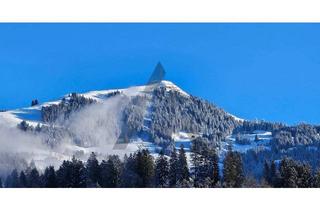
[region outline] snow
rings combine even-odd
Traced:
[[[182,145],[184,148],[186,152],[187,150],[187,152],[191,150],[191,147],[193,139],[194,139],[200,135],[201,134],[188,133],[180,131],[180,132],[172,134],[172,139],[174,140],[176,149],[178,150]]]
[[[175,143],[175,147],[177,151],[178,150],[183,146],[184,150],[185,150],[188,164],[189,167],[193,166],[192,165],[192,157],[191,159],[192,151],[191,153],[192,139],[197,136],[199,136],[196,134],[188,133],[180,131],[180,132],[172,134],[172,139],[173,139]]]
[[[192,134],[191,134],[184,132],[180,132],[176,133],[173,133],[172,135],[172,139],[174,139],[176,141],[190,141],[190,136],[194,135]]]
[[[160,86],[164,87],[168,90],[166,91],[176,91],[180,93],[184,96],[187,96],[188,98],[189,94],[184,91],[173,83],[172,82],[163,80],[163,81],[160,82]]]
[[[26,120],[30,125],[35,126],[39,123],[41,123],[41,110],[38,105],[37,107],[35,107],[23,108],[10,111],[2,112],[0,114],[0,122],[4,123],[8,126],[11,127],[15,127],[24,120]]]
[[[272,132],[265,131],[261,130],[257,130],[253,131],[253,134],[258,134],[258,136],[271,136],[272,134]]]
[[[240,122],[244,122],[245,120],[236,116],[229,113],[227,113],[237,121]]]
[[[249,143],[247,144],[240,144],[236,142],[236,136],[234,135],[228,136],[225,144],[224,146],[226,151],[229,142],[232,143],[232,149],[241,153],[245,153],[249,150],[256,149],[262,149],[269,150],[271,149],[270,144],[270,143],[272,139],[272,134],[271,132],[263,131],[255,131],[249,134],[242,134],[241,133],[240,138],[243,138],[249,140]],[[259,141],[255,141],[256,136],[258,136]]]
[[[41,108],[52,105],[58,105],[63,100],[55,100],[53,101],[44,103],[40,105],[13,110],[4,112],[0,112],[0,122],[9,125],[10,127],[14,127],[22,121],[24,120],[32,126],[36,126],[38,123],[43,124],[41,120]],[[135,86],[124,89],[97,90],[79,94],[85,97],[101,102],[106,99],[109,94],[114,92],[119,91],[124,95],[129,96],[127,97],[132,97],[136,96],[140,94],[147,94],[156,86],[152,85],[144,85],[140,86]],[[169,91],[179,91],[183,95],[188,96],[188,94],[182,90],[177,86],[171,82],[167,81],[162,81],[159,85],[165,87]],[[67,99],[71,96],[68,94],[63,97]],[[145,119],[146,121],[150,121],[147,116]]]
[[[35,154],[34,160],[41,164],[50,163],[57,160],[63,160],[72,157],[72,154],[79,153],[88,155],[92,152],[95,152],[105,154],[107,150],[110,154],[118,154],[121,156],[125,154],[129,154],[146,147],[156,159],[161,148],[153,143],[146,136],[144,137],[132,139],[129,144],[118,145],[118,147],[114,147],[114,145],[109,145],[102,147],[92,147],[88,148],[84,147],[80,147],[72,144],[63,145],[63,151],[56,152],[54,151],[40,151]],[[97,90],[79,94],[87,98],[93,99],[99,103],[105,101],[111,93],[118,92],[125,96],[132,97],[142,94],[148,97],[147,98],[146,109],[144,115],[144,129],[149,130],[152,121],[151,116],[151,97],[150,92],[158,85],[165,88],[168,91],[178,91],[183,96],[187,97],[191,96],[173,83],[169,81],[161,81],[159,84],[136,86],[123,89]],[[11,127],[15,127],[24,120],[30,125],[35,126],[38,124],[43,124],[41,117],[41,111],[42,107],[57,105],[63,100],[55,100],[53,101],[44,103],[40,105],[3,112],[0,112],[0,127],[2,124]],[[235,142],[235,136],[229,136],[228,140],[233,143],[233,147],[235,151],[245,152],[256,147],[262,146],[267,148],[268,143],[273,136],[270,132],[257,131],[243,136],[252,140],[252,143],[248,145],[240,145]],[[172,139],[174,140],[176,149],[179,150],[182,145],[185,149],[189,166],[191,166],[191,145],[193,139],[200,135],[181,131],[172,134]],[[225,153],[227,146],[226,142],[221,151],[222,156]],[[260,142],[254,142],[255,135],[259,135]],[[233,117],[242,123],[244,120],[235,116],[230,114]],[[65,100],[70,98],[70,94],[64,96]]]
[[[92,91],[85,93],[79,95],[81,95],[85,97],[86,98],[93,99],[97,101],[100,101],[105,99],[107,95],[117,91],[122,91],[120,90],[114,89],[116,90],[106,90],[96,91]]]
[[[55,100],[57,101],[52,101],[44,103],[40,106],[38,107],[45,107],[53,105],[59,105],[57,104],[61,103],[62,100]]]

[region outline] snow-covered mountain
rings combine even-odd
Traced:
[[[120,89],[93,91],[85,93],[70,93],[57,100],[15,110],[0,112],[0,171],[9,171],[15,168],[24,168],[33,161],[41,169],[48,165],[58,166],[64,160],[75,156],[79,159],[86,160],[91,152],[95,152],[100,159],[112,154],[117,154],[122,156],[146,147],[155,157],[162,150],[168,155],[174,150],[184,146],[190,163],[191,149],[192,142],[199,139],[214,148],[218,151],[221,166],[224,157],[230,146],[235,150],[243,154],[245,170],[259,176],[262,172],[264,160],[273,160],[288,156],[304,161],[308,161],[313,166],[317,165],[320,140],[320,127],[304,124],[293,126],[288,126],[284,124],[261,121],[253,121],[241,119],[227,112],[213,104],[189,94],[170,81],[160,81],[151,84]]]
[[[56,105],[62,102],[62,98],[66,99],[70,98],[71,93],[64,95],[61,99],[43,103],[42,104],[8,111],[0,112],[0,123],[5,124],[11,127],[16,127],[20,122],[24,121],[33,126],[45,124],[41,117],[41,113],[42,107],[47,107],[52,105]],[[140,86],[135,86],[127,88],[121,89],[99,90],[93,91],[78,94],[86,98],[94,100],[98,102],[102,103],[106,100],[108,100],[108,95],[115,92],[120,91],[124,95],[130,97],[134,97],[134,96],[146,94],[147,90],[154,87],[146,85]],[[176,91],[187,97],[190,96],[189,95],[173,83],[169,81],[163,81],[160,83],[160,87],[164,87],[167,91]]]
[[[210,136],[218,133],[223,138],[231,134],[232,129],[244,120],[238,118],[207,102],[190,95],[170,81],[161,81],[161,82],[149,85],[137,86],[121,89],[93,91],[79,94],[72,93],[64,96],[58,100],[47,102],[33,106],[4,112],[0,112],[0,126],[1,132],[6,134],[1,137],[1,145],[8,145],[9,149],[0,151],[2,153],[7,155],[14,154],[23,157],[28,163],[32,160],[41,167],[50,164],[57,165],[61,160],[69,158],[73,155],[85,159],[93,151],[103,156],[110,154],[127,154],[142,148],[147,148],[155,155],[162,149],[169,151],[176,147],[180,147],[182,143],[189,152],[192,139],[205,135],[213,143],[218,140]]]

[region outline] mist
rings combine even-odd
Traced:
[[[42,140],[41,135],[35,135],[31,133],[21,131],[17,128],[11,128],[0,122],[0,175],[6,174],[12,170],[15,169],[21,170],[27,167],[28,164],[33,160],[44,159],[50,155],[50,149],[47,145],[43,144]]]
[[[79,146],[88,147],[99,147],[109,145],[114,145],[118,139],[120,135],[122,123],[122,113],[125,107],[129,102],[129,98],[122,96],[116,96],[100,103],[91,105],[84,108],[78,112],[73,113],[70,117],[64,124],[67,129],[74,134],[76,139]]]
[[[120,149],[113,149],[121,133],[121,129],[123,124],[122,119],[122,114],[125,107],[130,103],[130,98],[122,95],[113,97],[88,106],[74,113],[66,120],[54,123],[54,126],[61,126],[73,135],[63,135],[61,139],[57,139],[58,143],[54,146],[49,146],[45,140],[49,138],[47,133],[27,132],[21,130],[16,127],[10,127],[0,121],[0,175],[6,174],[10,172],[14,169],[22,170],[26,168],[32,161],[40,171],[46,167],[52,165],[57,169],[63,160],[71,159],[73,156],[84,161],[87,159],[91,152],[95,152],[100,160],[112,154],[117,154],[122,156],[136,150],[136,148],[125,147]]]

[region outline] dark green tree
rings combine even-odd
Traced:
[[[30,173],[27,174],[27,186],[30,188],[40,188],[41,186],[41,182],[39,173],[37,169],[36,168],[32,168],[34,169],[31,169]]]
[[[57,188],[58,186],[56,175],[56,174],[55,170],[53,166],[51,166],[46,168],[44,173],[43,176],[44,187],[49,188]]]
[[[23,131],[27,131],[29,128],[30,127],[28,123],[24,120],[19,124],[18,123],[18,128],[22,130]]]
[[[226,155],[224,162],[223,174],[224,178],[223,177],[225,187],[238,188],[242,187],[243,184],[245,179],[244,175],[243,166],[241,155],[239,152],[235,152],[231,150],[229,150]]]
[[[270,164],[266,161],[264,163],[264,167],[263,176],[266,182],[270,185],[272,184],[271,181],[270,170],[271,172],[270,168]]]
[[[275,161],[273,161],[271,162],[270,171],[270,186],[275,187],[277,187],[279,184],[279,174],[277,170],[277,165],[276,167]]]
[[[103,160],[101,163],[100,168],[101,166],[101,177],[99,181],[100,186],[104,188],[116,188],[120,186],[120,179],[122,167],[122,163],[119,157],[120,156],[114,155],[110,156],[109,156],[107,161]]]
[[[140,177],[139,176],[136,171],[137,165],[136,159],[136,155],[130,154],[128,158],[125,154],[123,168],[121,175],[120,183],[121,187],[129,188],[133,188],[138,187],[142,184],[139,184],[142,182]]]
[[[204,181],[206,175],[204,175],[205,171],[204,167],[203,166],[204,163],[203,156],[192,147],[192,157],[193,167],[194,187],[201,187],[202,185],[202,181]]]
[[[72,170],[72,162],[65,159],[59,168],[57,172],[57,178],[58,186],[62,188],[71,188]]]
[[[136,171],[139,176],[140,177],[142,182],[141,183],[139,187],[143,187],[141,188],[148,187],[152,187],[152,185],[154,177],[154,162],[153,157],[152,157],[147,149],[142,149],[144,150],[139,150],[136,155],[136,160],[137,162],[136,167]]]
[[[214,148],[213,150],[211,145],[210,147],[206,139],[198,138],[193,141],[192,148],[192,157],[194,173],[193,172],[194,180],[194,187],[212,187],[216,186],[219,181],[220,178],[219,173],[219,163],[218,165],[219,160],[218,156]]]
[[[184,148],[182,144],[181,147],[179,151],[178,157],[177,172],[177,180],[178,182],[189,181],[190,177],[188,165],[187,160],[186,154]]]
[[[6,185],[7,188],[18,188],[19,186],[19,180],[18,173],[16,169],[14,169],[11,174],[8,175],[6,181],[5,185]]]
[[[178,171],[178,158],[177,153],[175,147],[171,154],[169,162],[169,186],[172,187],[176,187],[178,181],[177,177]]]
[[[279,170],[281,178],[281,187],[288,188],[294,188],[298,187],[298,173],[297,169],[296,164],[292,159],[285,158],[281,161]]]
[[[264,167],[263,176],[265,180],[268,185],[268,186],[275,187],[281,187],[281,183],[277,169],[275,162],[276,161],[271,161],[271,163],[267,161],[264,162]]]
[[[57,172],[57,176],[59,187],[66,188],[85,188],[86,186],[86,172],[84,165],[82,161],[78,160],[74,157],[73,156],[72,161],[64,161]]]
[[[85,188],[86,186],[86,172],[85,167],[82,161],[78,160],[74,157],[72,159],[72,168],[71,172],[72,172],[71,186],[74,188]]]
[[[320,188],[320,170],[318,169],[315,174],[314,176],[313,183],[313,187],[318,188]]]
[[[19,186],[20,188],[24,188],[28,187],[27,178],[24,172],[25,171],[21,171],[20,173],[19,180]]]
[[[166,158],[163,151],[161,151],[158,158],[156,159],[155,174],[155,183],[156,187],[161,187],[159,188],[167,187],[169,182],[169,165],[167,157]]]
[[[297,184],[299,188],[308,188],[313,187],[313,178],[311,166],[308,164],[302,164],[297,166],[298,176]]]
[[[219,162],[219,158],[216,151],[214,150],[210,150],[208,158],[209,158],[210,166],[209,168],[210,172],[210,177],[212,181],[212,187],[215,187],[218,183],[220,180]]]
[[[39,104],[38,100],[36,99],[34,99],[33,101],[32,99],[31,106],[35,106]]]
[[[86,168],[88,181],[91,184],[88,184],[93,186],[93,187],[97,186],[98,182],[100,179],[100,166],[95,153],[93,152],[92,152],[88,160],[87,159]]]

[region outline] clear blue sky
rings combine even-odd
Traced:
[[[42,102],[58,98],[66,93],[73,92],[84,92],[90,90],[116,88],[145,83],[157,62],[161,61],[167,72],[166,79],[172,81],[188,92],[213,102],[227,111],[245,119],[263,119],[273,121],[280,121],[293,124],[301,121],[320,124],[320,24],[315,24],[0,24],[0,110],[28,106],[34,97]]]

